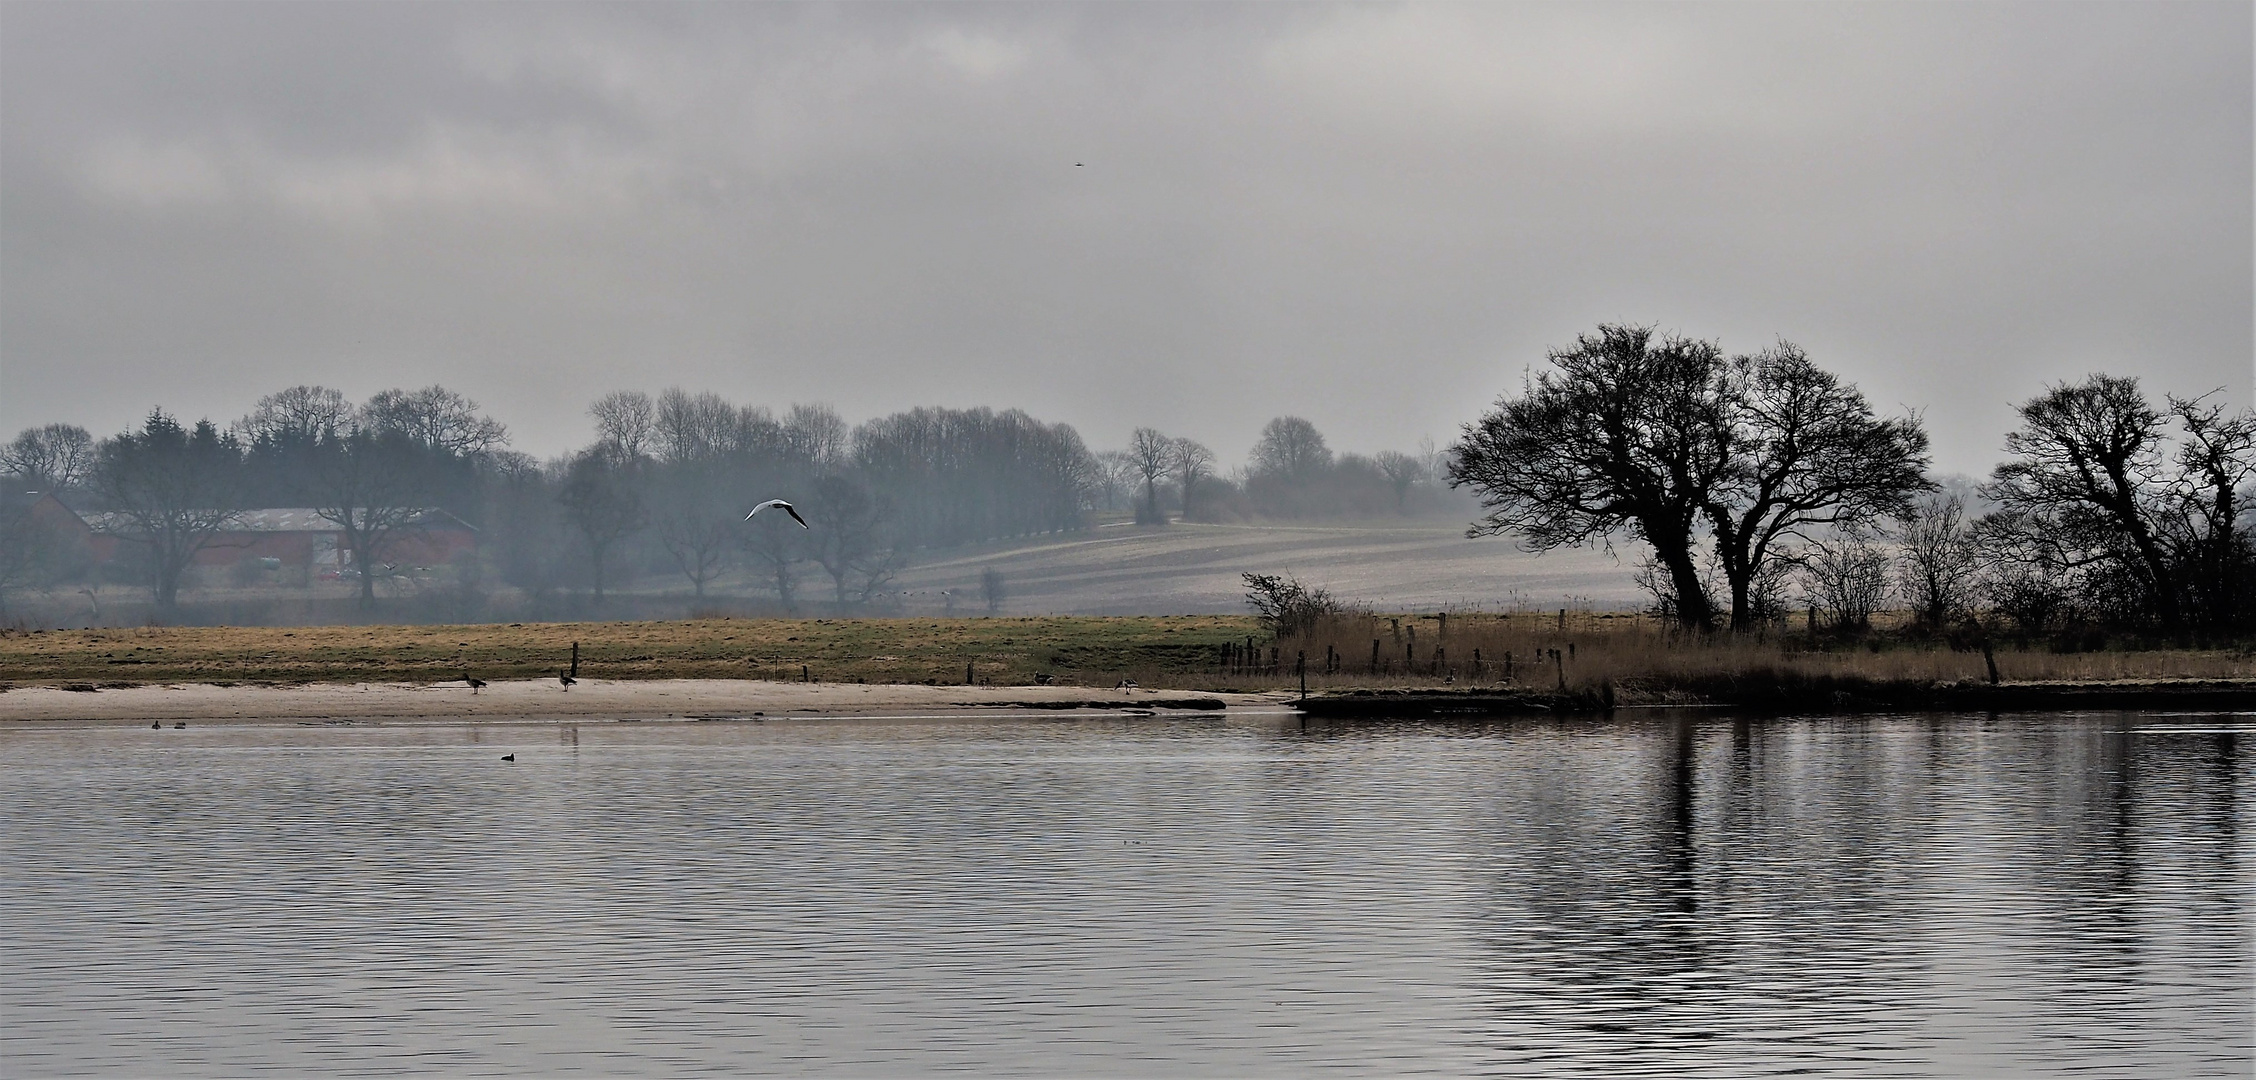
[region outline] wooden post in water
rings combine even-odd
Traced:
[[[1566,608],[1558,609],[1557,622],[1558,629],[1563,632],[1566,619]]]
[[[802,672],[803,682],[811,682],[811,673],[808,665],[802,664]]]
[[[1372,640],[1371,657],[1367,674],[1374,675],[1378,672],[1380,660],[1380,641],[1377,637]]]
[[[578,678],[579,658],[579,642],[573,641],[572,646],[569,675],[574,678]]]
[[[1558,690],[1563,693],[1566,689],[1563,666],[1564,660],[1563,655],[1560,650],[1554,648],[1550,650],[1550,654],[1557,668]]]

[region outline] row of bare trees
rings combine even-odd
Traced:
[[[1126,494],[1139,523],[1164,524],[1171,505],[1187,520],[1218,521],[1270,518],[1313,520],[1453,512],[1462,509],[1445,495],[1445,464],[1429,443],[1416,454],[1389,450],[1373,455],[1334,452],[1312,421],[1287,415],[1267,422],[1245,465],[1225,476],[1213,451],[1196,440],[1170,436],[1150,427],[1135,429],[1126,449],[1098,455],[1107,491]]]
[[[607,393],[589,407],[597,438],[584,449],[546,463],[509,450],[507,431],[469,399],[442,387],[385,391],[357,404],[333,388],[303,385],[268,394],[232,425],[184,424],[158,409],[139,427],[102,441],[69,424],[31,428],[0,449],[0,465],[18,490],[58,492],[129,544],[160,608],[172,608],[199,552],[249,507],[308,507],[333,525],[351,556],[364,606],[386,585],[384,553],[437,508],[479,528],[484,567],[535,595],[584,586],[599,600],[624,576],[679,572],[696,597],[733,572],[758,582],[788,608],[796,603],[802,569],[818,569],[834,602],[848,605],[881,595],[911,550],[1082,528],[1093,513],[1130,501],[1139,521],[1165,524],[1170,510],[1199,517],[1320,516],[1402,511],[1410,488],[1439,489],[1430,457],[1334,455],[1308,421],[1287,417],[1271,422],[1247,467],[1222,476],[1215,453],[1199,442],[1138,428],[1125,450],[1093,454],[1070,425],[1045,423],[1017,410],[918,408],[851,426],[829,407],[796,404],[780,412],[685,390]],[[52,585],[86,569],[50,555],[62,548],[21,521],[19,498],[0,506],[0,592]],[[802,531],[742,520],[744,507],[771,496],[792,499],[817,527]]]
[[[2256,471],[2256,415],[2228,412],[2211,396],[2151,401],[2132,378],[2102,375],[2056,385],[2019,407],[2021,426],[2006,438],[2007,460],[1973,492],[1941,492],[1928,475],[1928,440],[1916,416],[1878,417],[1855,386],[1820,368],[1792,343],[1734,357],[1712,342],[1660,334],[1650,327],[1605,325],[1548,355],[1548,365],[1466,430],[1448,457],[1449,482],[1475,492],[1485,512],[1471,534],[1511,534],[1532,550],[1633,540],[1646,552],[1645,582],[1660,608],[1690,628],[1751,630],[1778,615],[1794,585],[1844,627],[1860,625],[1893,596],[1931,629],[1988,609],[2034,631],[2067,619],[2181,635],[2256,627],[2249,514]]]

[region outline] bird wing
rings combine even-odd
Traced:
[[[809,528],[807,522],[788,501],[780,499],[773,499],[755,506],[747,516],[745,520],[749,521],[762,510],[774,508],[783,510],[803,528]]]

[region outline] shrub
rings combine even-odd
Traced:
[[[1291,576],[1246,573],[1242,576],[1248,591],[1248,603],[1271,634],[1280,638],[1308,632],[1321,619],[1347,613],[1348,607],[1323,588],[1304,585]]]

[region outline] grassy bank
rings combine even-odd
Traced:
[[[1232,616],[828,619],[721,619],[639,622],[263,628],[194,627],[0,633],[0,684],[107,686],[182,682],[279,683],[541,678],[567,668],[578,642],[581,676],[600,679],[751,678],[853,683],[961,684],[969,672],[982,685],[1028,685],[1045,676],[1060,683],[1108,687],[1125,678],[1152,688],[1259,691],[1298,687],[1296,660],[1305,653],[1310,692],[1423,688],[1549,696],[1560,702],[1791,704],[1822,705],[1848,699],[1908,705],[1967,696],[1956,688],[1987,687],[1990,658],[2008,686],[2236,682],[2256,679],[2256,661],[2246,649],[2061,651],[1999,643],[1991,654],[1935,642],[1822,643],[1794,637],[1686,636],[1638,615],[1571,613],[1340,618],[1283,641],[1268,640],[1253,619]]]
[[[2256,657],[2247,649],[2108,649],[2063,651],[2042,643],[1993,642],[1987,655],[1976,643],[1875,636],[1857,641],[1787,635],[1690,635],[1642,615],[1568,612],[1399,617],[1354,615],[1332,618],[1280,644],[1285,668],[1305,652],[1312,689],[1498,687],[1631,704],[1827,702],[1843,695],[1907,704],[1935,699],[1935,687],[1988,686],[1992,662],[2000,682],[2016,685],[2256,680]]]
[[[0,683],[127,685],[173,682],[291,683],[529,678],[552,676],[569,665],[577,642],[582,677],[613,679],[749,678],[882,683],[963,683],[968,663],[976,681],[998,685],[1027,685],[1044,673],[1058,680],[1108,686],[1125,677],[1150,685],[1187,685],[1212,666],[1220,643],[1257,632],[1253,620],[1236,616],[929,619],[728,619],[638,622],[306,627],[171,627],[0,633]]]

